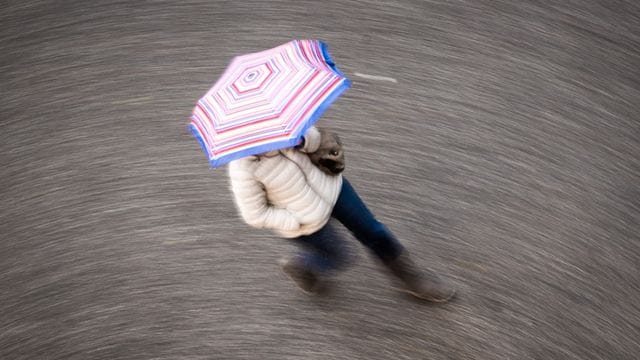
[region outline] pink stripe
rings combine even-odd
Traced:
[[[311,112],[316,110],[318,106],[326,97],[329,92],[333,91],[342,79],[340,78],[335,78],[329,85],[326,85],[324,89],[320,94],[314,95],[315,96],[312,103],[308,106],[304,103],[297,103],[297,108],[301,109],[306,108],[306,110],[302,112],[302,114],[296,117],[293,124],[285,124],[284,128],[296,128],[301,123],[306,120]],[[223,142],[218,143],[218,146],[224,148],[229,144],[236,142],[238,143],[232,147],[235,148],[261,141],[265,138],[259,138],[255,141],[244,142],[237,140],[242,140],[247,134],[240,134],[240,135],[227,139]],[[278,116],[274,116],[263,119],[255,122],[272,120]],[[283,112],[285,112],[295,102],[289,102]],[[284,132],[288,134],[291,132]]]
[[[215,151],[213,153],[214,156],[225,153],[226,152],[231,152],[236,149],[242,147],[250,147],[247,145],[252,145],[258,143],[263,142],[280,137],[283,137],[283,134],[277,134],[279,135],[275,135],[267,137],[262,137],[253,141],[242,143],[228,147],[223,150]]]
[[[298,97],[306,88],[319,74],[317,71],[312,77],[308,79],[294,95],[290,97],[290,99],[282,109],[280,112],[269,117],[261,118],[248,122],[243,122],[236,125],[230,126],[228,128],[220,129],[219,133],[223,134],[226,132],[250,125],[265,121],[269,121],[275,119],[280,116],[280,114],[286,112],[293,103],[297,103],[295,101]],[[304,104],[307,102],[301,102],[300,100],[299,104]]]
[[[327,93],[332,90],[336,88],[337,84],[342,80],[340,78],[336,78],[321,94],[321,95],[316,98],[312,105],[308,107],[306,111],[302,114],[294,124],[294,127],[298,127],[300,123],[308,118],[308,114],[316,109],[320,100],[326,97]]]
[[[209,137],[202,129],[199,123],[196,121],[197,122],[192,122],[196,127],[198,132],[206,143],[209,151],[211,154],[211,150],[213,147],[211,141]]]

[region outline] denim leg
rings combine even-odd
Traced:
[[[316,273],[324,273],[341,268],[347,262],[347,250],[345,242],[335,230],[332,225],[329,223],[320,230],[312,234],[299,237],[293,240],[303,247],[298,256],[298,257],[304,267]]]
[[[341,192],[334,208],[332,216],[342,223],[361,243],[369,249],[380,259],[384,262],[394,259],[401,254],[404,248],[387,227],[376,219],[366,206],[350,183],[344,178]]]

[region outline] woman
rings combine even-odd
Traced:
[[[301,144],[297,147],[274,151],[233,161],[229,165],[229,175],[236,204],[243,219],[252,227],[270,229],[283,237],[293,239],[305,248],[299,255],[283,263],[283,270],[306,292],[314,292],[318,289],[319,278],[344,264],[346,254],[344,241],[328,221],[333,217],[339,221],[389,269],[392,274],[402,281],[405,291],[419,298],[435,302],[446,302],[453,296],[455,291],[434,274],[418,271],[403,247],[389,230],[373,216],[351,185],[340,173],[342,168],[333,169],[333,173],[323,171],[313,163],[308,155],[322,148],[335,156],[341,156],[342,149],[338,142],[324,141],[318,128],[311,127],[305,134]]]

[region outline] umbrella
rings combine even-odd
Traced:
[[[189,128],[200,144],[213,167],[218,167],[238,158],[293,146],[299,143],[306,130],[317,121],[324,111],[352,84],[337,68],[331,58],[326,44],[316,40],[294,40],[280,46],[267,50],[235,57],[215,84],[195,105]]]

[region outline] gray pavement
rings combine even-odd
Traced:
[[[429,1],[408,0],[284,1],[57,1],[7,0],[0,5],[0,341],[0,359],[637,359],[640,352],[640,190],[640,3],[631,0]],[[293,244],[242,224],[233,208],[225,170],[212,170],[186,128],[193,103],[216,80],[232,56],[275,46],[294,38],[316,38],[326,41],[337,64],[355,83],[330,109],[319,123],[340,132],[348,152],[346,174],[376,214],[399,236],[421,265],[445,273],[459,290],[459,299],[442,307],[419,303],[398,294],[376,263],[353,241],[354,264],[336,278],[334,292],[318,299],[300,294],[280,272],[276,260],[294,250]],[[372,80],[353,75],[357,73],[395,78],[396,82]]]

